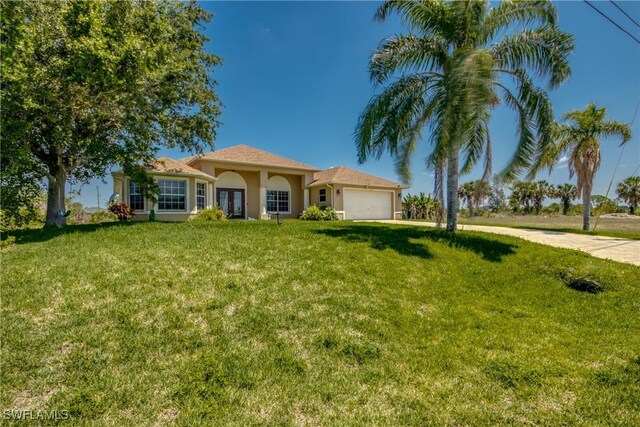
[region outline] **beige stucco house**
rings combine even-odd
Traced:
[[[135,219],[141,220],[148,219],[150,211],[155,210],[157,220],[174,221],[187,220],[201,209],[216,206],[221,207],[230,218],[245,219],[267,219],[277,213],[283,218],[297,218],[303,210],[311,204],[334,207],[341,219],[392,219],[401,217],[402,184],[344,167],[336,167],[323,170],[303,163],[245,145],[239,145],[213,152],[180,160],[164,157],[157,160],[149,171],[159,184],[160,194],[155,205],[141,195],[132,181],[120,171],[113,173],[114,192],[135,210]]]

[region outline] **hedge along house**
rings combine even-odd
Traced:
[[[151,201],[141,195],[132,181],[120,171],[113,173],[114,191],[134,209],[136,220],[148,219],[151,209],[155,211],[157,220],[175,221],[186,220],[202,209],[218,206],[232,219],[267,219],[277,213],[283,218],[297,218],[303,210],[311,204],[334,207],[341,219],[391,219],[400,217],[403,185],[398,183],[343,167],[321,170],[309,165],[245,145],[240,145],[181,160],[176,160],[164,157],[157,160],[148,172],[157,180],[160,190],[157,203],[152,206]]]

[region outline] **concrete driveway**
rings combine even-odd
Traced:
[[[495,226],[465,225],[458,224],[458,230],[467,230],[514,236],[530,241],[555,247],[571,249],[582,251],[597,257],[640,266],[640,240],[634,240],[610,237],[586,235],[553,231],[511,228]],[[375,222],[400,225],[406,225],[422,227],[435,227],[436,223],[398,220],[376,220],[367,222]]]

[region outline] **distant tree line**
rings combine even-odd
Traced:
[[[482,180],[475,180],[461,184],[458,191],[460,203],[459,213],[472,216],[501,213],[501,214],[536,215],[544,214],[581,215],[582,205],[571,203],[578,198],[578,190],[576,185],[568,183],[553,185],[544,180],[538,181],[525,181],[515,180],[508,185],[496,178],[493,183]],[[612,199],[602,195],[593,195],[590,199],[590,216],[620,212],[627,212],[633,215],[638,213],[637,209],[640,202],[640,175],[623,179],[616,187],[617,199]],[[429,194],[421,193],[417,195],[407,194],[402,201],[403,217],[407,219],[425,219],[437,221],[440,210],[440,202]],[[544,203],[548,198],[559,199],[559,203],[551,203],[545,207]],[[510,192],[508,196],[506,190]]]

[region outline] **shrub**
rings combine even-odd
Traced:
[[[16,237],[14,236],[8,236],[6,239],[2,240],[0,240],[0,249],[4,249],[14,244],[16,240]]]
[[[315,205],[311,205],[300,215],[300,219],[310,221],[325,221],[338,220],[338,215],[332,207],[325,206],[321,208]]]
[[[226,220],[227,218],[222,209],[218,207],[213,207],[215,208],[210,208],[201,210],[193,217],[189,220],[196,221],[201,221],[205,222],[212,221],[219,221]]]
[[[113,212],[105,211],[104,212],[100,211],[102,212],[97,212],[91,215],[88,222],[92,224],[98,223],[113,222],[118,220],[118,217]]]
[[[117,204],[111,204],[108,209],[111,213],[115,214],[119,221],[127,221],[132,219],[134,215],[133,210],[125,203],[119,203]]]

